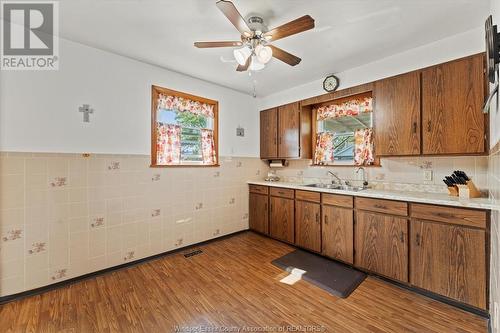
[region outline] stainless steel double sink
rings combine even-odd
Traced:
[[[346,185],[336,184],[331,184],[315,183],[317,184],[312,184],[304,185],[305,187],[309,187],[325,189],[343,190],[348,191],[356,191],[354,192],[361,191],[367,189],[367,187],[359,186]]]

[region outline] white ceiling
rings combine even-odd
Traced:
[[[311,15],[315,19],[316,29],[277,41],[274,44],[302,58],[302,62],[297,66],[291,67],[275,59],[270,62],[266,69],[249,77],[248,73],[235,72],[236,64],[233,60],[232,48],[200,49],[193,48],[193,41],[239,40],[239,33],[215,6],[215,0],[60,0],[60,33],[62,37],[206,80],[247,93],[253,93],[252,80],[256,81],[257,95],[263,96],[318,79],[330,73],[336,73],[449,36],[482,26],[489,9],[489,0],[232,0],[245,18],[257,13],[264,18],[270,29],[306,14]]]

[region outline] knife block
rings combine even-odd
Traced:
[[[448,186],[447,189],[448,187],[449,195],[452,196],[459,196],[458,188],[455,186]]]
[[[480,192],[472,181],[468,181],[467,180],[466,185],[457,185],[458,189],[458,196],[462,198],[476,198],[481,197],[481,192]]]

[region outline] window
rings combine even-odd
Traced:
[[[183,93],[164,88],[153,86],[152,91],[152,166],[218,166],[218,144],[217,140],[218,134],[218,102],[204,98]]]
[[[316,120],[316,142],[314,156],[314,164],[319,165],[368,165],[374,163],[373,150],[373,135],[372,100],[371,93],[340,99],[314,108],[314,113]]]

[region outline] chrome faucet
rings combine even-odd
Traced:
[[[328,171],[327,174],[337,179],[338,183],[341,184],[342,184],[342,181],[337,175],[330,171]],[[332,180],[332,184],[334,184],[335,183],[333,179]]]
[[[366,172],[364,167],[359,167],[356,172],[357,175],[360,171],[362,171],[362,175],[363,185],[365,188],[368,184],[366,177]]]

